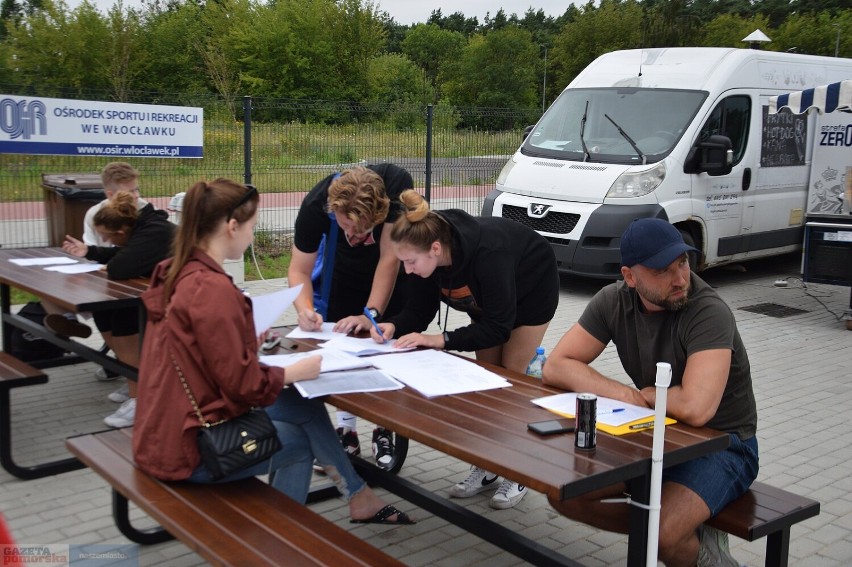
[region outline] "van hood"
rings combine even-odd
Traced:
[[[566,161],[524,156],[520,161],[516,162],[507,176],[503,185],[498,184],[497,189],[515,194],[533,197],[601,204],[610,188],[619,176],[632,166],[621,164],[609,164],[605,163]]]

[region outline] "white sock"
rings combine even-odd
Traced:
[[[345,428],[352,431],[356,431],[356,416],[347,412],[342,411],[338,411],[337,414],[338,425],[336,426],[339,428]]]

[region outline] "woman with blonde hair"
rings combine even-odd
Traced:
[[[148,315],[141,360],[138,410],[133,439],[134,460],[146,473],[163,480],[184,480],[201,483],[224,482],[269,473],[270,485],[303,504],[308,494],[314,458],[321,464],[348,502],[353,523],[405,524],[414,522],[403,512],[383,502],[355,472],[336,436],[323,401],[304,398],[289,384],[318,377],[321,356],[308,357],[286,368],[270,367],[259,362],[257,353],[261,338],[254,326],[251,300],[238,289],[222,266],[226,259],[240,259],[251,242],[257,221],[259,197],[257,189],[222,178],[211,182],[198,182],[186,192],[182,221],[176,237],[173,257],[158,265],[143,299]],[[263,407],[275,425],[282,447],[270,459],[216,480],[201,460],[196,440],[201,425],[196,406],[207,423],[235,418],[254,407]]]
[[[541,342],[558,304],[559,281],[554,253],[549,243],[535,231],[512,220],[493,217],[474,217],[461,210],[432,211],[424,198],[414,191],[404,191],[400,197],[404,211],[392,228],[390,238],[396,255],[406,272],[431,282],[431,291],[409,296],[406,308],[378,324],[386,340],[398,336],[396,345],[403,348],[420,347],[461,351],[475,351],[477,359],[523,373]],[[426,329],[438,311],[441,301],[469,315],[471,324],[447,331],[445,315],[443,332],[436,334],[406,331]],[[495,485],[496,476],[474,466],[471,475],[452,489],[449,495],[460,498],[472,496]],[[527,489],[505,479],[490,502],[493,508],[509,508],[518,503]],[[376,341],[383,341],[374,328],[370,333]]]
[[[377,321],[396,313],[403,307],[410,285],[419,285],[416,278],[407,278],[391,249],[389,233],[401,210],[399,194],[413,187],[413,180],[408,171],[393,164],[384,163],[365,167],[356,167],[328,176],[313,187],[303,200],[295,224],[294,242],[288,276],[290,286],[303,285],[301,293],[295,301],[299,327],[306,331],[319,330],[324,321],[335,322],[334,330],[355,333],[369,329],[372,323],[364,313],[365,307]],[[372,448],[377,464],[383,468],[392,468],[394,461],[394,445],[391,431],[378,427],[373,431]],[[361,454],[355,416],[347,412],[337,411],[338,433],[342,444],[350,454]]]

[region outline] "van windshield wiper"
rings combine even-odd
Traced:
[[[584,132],[587,119],[587,115],[589,103],[588,99],[586,102],[584,113],[581,119],[580,134],[580,142],[583,150],[584,156],[583,162],[585,162],[590,159],[590,155],[585,143],[584,138]]]
[[[624,139],[628,141],[633,148],[637,154],[642,160],[642,164],[645,165],[646,163],[646,156],[641,151],[635,142],[609,115],[605,114],[604,115],[615,127],[619,133]]]

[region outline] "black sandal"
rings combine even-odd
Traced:
[[[389,504],[377,512],[372,518],[366,519],[351,519],[349,523],[372,524],[399,525],[406,525],[415,524],[416,522],[409,517],[405,512],[399,510],[394,506]],[[397,517],[395,521],[388,521],[388,518],[394,515],[395,513]]]

